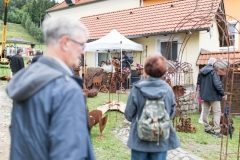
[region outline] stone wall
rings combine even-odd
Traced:
[[[193,86],[189,87],[185,87],[186,89],[186,91],[185,95],[179,98],[179,103],[181,107],[182,114],[197,113],[199,112],[199,105],[194,96],[195,94],[195,87]]]

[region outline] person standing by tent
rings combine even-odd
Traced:
[[[126,54],[126,51],[123,51],[120,58],[117,59],[120,61],[121,65],[121,71],[125,70],[129,70],[131,73],[131,64],[133,63],[133,59],[128,57]],[[125,89],[127,89],[127,85],[128,81],[126,77],[124,84],[123,82],[123,85]],[[118,89],[121,85],[122,84],[118,84]]]
[[[119,60],[122,64],[122,69],[127,68],[130,70],[131,70],[131,64],[133,63],[133,59],[128,57],[126,54],[126,51],[123,51],[121,57],[122,55],[122,59],[120,56]]]

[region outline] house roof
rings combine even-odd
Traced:
[[[210,57],[213,57],[217,59],[223,58],[221,59],[228,59],[228,55],[229,56],[230,62],[238,60],[240,60],[240,51],[226,51],[220,52],[222,51],[217,51],[215,52],[201,52],[198,59],[197,60],[197,65],[205,65],[207,64]]]
[[[61,9],[68,8],[69,7],[65,1],[66,0],[62,0],[64,1],[56,5],[51,8],[50,7],[47,11],[46,9],[46,12],[49,12]],[[74,6],[86,3],[94,1],[97,1],[95,0],[75,0],[75,4],[76,3]],[[70,7],[72,7],[71,5]]]
[[[213,20],[215,17],[213,13],[217,12],[221,0],[198,0],[198,4],[196,0],[177,0],[171,2],[161,3],[153,5],[123,10],[101,14],[83,17],[80,19],[86,26],[89,30],[90,34],[90,39],[98,39],[102,37],[108,33],[113,29],[118,30],[121,34],[130,38],[137,37],[144,35],[154,35],[175,33],[175,31],[180,32],[186,32],[191,29],[201,30],[208,29],[212,26]],[[177,29],[176,26],[180,26]],[[196,5],[198,7],[195,9]]]

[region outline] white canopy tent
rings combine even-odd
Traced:
[[[98,40],[88,43],[86,43],[85,50],[85,51],[90,52],[98,52],[110,50],[126,50],[139,51],[143,51],[143,49],[142,45],[134,42],[128,39],[122,35],[116,30],[115,29],[110,32],[110,33]]]
[[[123,50],[128,51],[143,51],[143,49],[142,44],[139,44],[132,41],[128,39],[119,33],[117,30],[113,29],[112,31],[105,36],[101,38],[98,40],[88,43],[86,43],[85,47],[85,51],[88,52],[109,52],[109,51],[111,52],[115,50],[120,50],[121,56]],[[121,63],[122,61],[122,55],[121,57]],[[122,68],[122,62],[121,64],[121,68]],[[121,74],[122,74],[122,70],[121,69]],[[122,87],[122,84],[121,85]]]

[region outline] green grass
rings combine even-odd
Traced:
[[[10,74],[11,70],[9,64],[8,65],[4,65],[0,64],[0,76],[10,76]],[[23,56],[25,68],[27,65],[28,64],[26,64],[28,60],[30,57],[28,56]]]
[[[98,160],[112,159],[130,159],[130,149],[118,139],[114,135],[113,130],[117,128],[121,128],[124,124],[122,121],[125,119],[123,114],[119,112],[115,111],[111,111],[106,113],[110,116],[109,117],[106,128],[104,129],[103,134],[105,138],[104,140],[99,140],[95,137],[99,134],[99,125],[94,126],[91,131],[91,135],[95,154]],[[200,115],[196,113],[197,114],[191,114],[187,115],[191,118],[191,123],[197,128],[197,132],[193,133],[177,132],[178,135],[181,141],[181,148],[188,152],[207,160],[219,159],[220,155],[221,139],[216,138],[208,134],[204,134],[204,125],[197,123]],[[239,131],[240,123],[240,118],[232,117],[234,121],[235,132],[233,134],[233,138],[228,140],[228,153],[237,152],[238,144]],[[105,101],[108,101],[109,95],[105,93],[99,93],[96,97],[87,99],[87,102],[89,110],[97,109],[97,107],[103,105]],[[119,101],[127,102],[127,95],[120,95]],[[223,140],[223,150],[222,152],[224,157],[226,145],[226,140],[227,140],[226,136]],[[227,160],[236,160],[237,154],[233,155],[229,155]],[[110,99],[118,101],[118,94],[113,94]],[[209,119],[211,120],[212,116],[210,115]]]
[[[32,42],[36,44],[38,44],[37,40],[32,36],[28,33],[28,31],[24,28],[23,27],[21,24],[7,23],[7,27],[6,36],[7,38],[18,37],[22,37],[22,39]],[[0,26],[3,26],[3,21],[0,20]],[[0,35],[1,41],[2,39],[2,32],[1,30]]]
[[[105,114],[108,114],[108,121],[106,126],[104,130],[103,131],[103,136],[106,137],[102,140],[97,139],[96,137],[100,134],[99,130],[99,126],[98,124],[92,128],[91,132],[91,136],[93,144],[95,155],[98,160],[129,160],[130,154],[130,150],[127,146],[123,144],[121,140],[120,140],[114,136],[113,130],[117,128],[121,128],[124,124],[122,123],[124,119],[125,119],[123,114],[117,111],[109,111]],[[98,106],[102,106],[105,102],[109,100],[109,94],[107,93],[98,93],[98,96],[97,96],[93,98],[88,98],[87,101],[87,105],[90,111],[97,109]],[[125,102],[127,99],[127,95],[121,94],[118,97],[118,94],[111,94],[110,100],[111,99],[112,100]]]
[[[0,65],[0,76],[9,76],[10,74],[10,70],[8,65]]]
[[[191,118],[191,123],[194,124],[197,129],[197,133],[190,133],[178,132],[178,136],[180,137],[182,145],[181,147],[187,151],[194,154],[207,160],[218,159],[220,158],[221,140],[221,139],[216,138],[211,135],[207,134],[204,133],[204,125],[198,123],[199,115],[200,114],[189,114],[191,115],[187,115]],[[226,153],[226,142],[228,139],[228,153],[230,153],[237,152],[239,135],[240,123],[240,119],[235,117],[232,117],[232,118],[234,122],[233,126],[235,127],[235,131],[233,134],[232,140],[229,138],[225,137],[222,142],[222,154]],[[228,156],[228,160],[234,160],[238,159],[236,154],[234,155],[230,155]],[[210,122],[212,120],[212,116],[210,114],[209,118]]]

